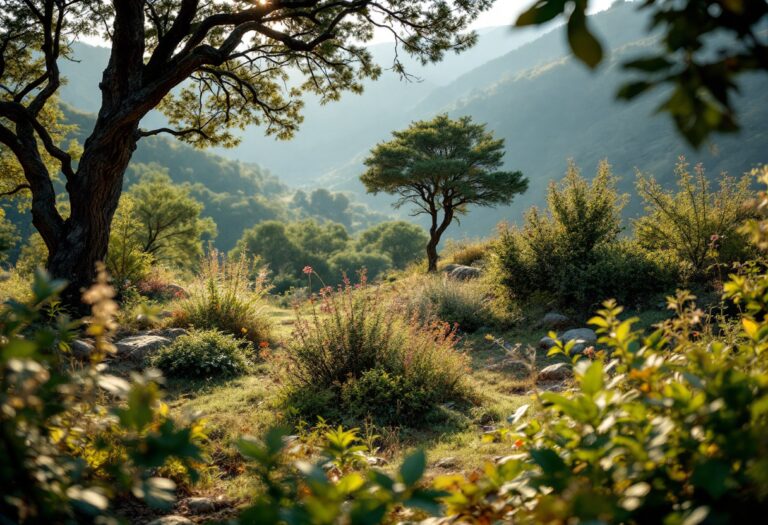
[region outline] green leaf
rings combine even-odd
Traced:
[[[623,64],[623,67],[627,69],[633,69],[648,72],[656,72],[664,69],[668,69],[672,66],[671,62],[662,56],[657,56],[653,57],[648,57],[627,62]]]
[[[603,369],[603,364],[599,361],[593,361],[586,369],[580,379],[581,388],[584,393],[591,396],[597,393],[602,389],[604,384]]]
[[[540,25],[553,19],[565,10],[566,0],[540,0],[520,15],[517,20],[515,25],[519,27],[533,25]]]
[[[420,480],[426,468],[426,456],[423,450],[419,450],[406,457],[400,469],[400,475],[402,480],[407,486],[411,486]]]
[[[586,15],[584,11],[584,6],[577,3],[576,7],[570,17],[567,26],[567,33],[570,46],[575,56],[581,61],[589,67],[593,69],[602,61],[603,55],[602,47],[600,43],[588,29],[586,21]]]
[[[691,481],[697,486],[703,489],[716,499],[720,498],[727,491],[727,479],[730,473],[730,467],[726,462],[719,460],[710,460],[706,462],[698,465],[694,469]]]
[[[567,470],[567,466],[557,453],[551,449],[543,448],[541,449],[531,449],[530,454],[536,464],[539,465],[545,474],[552,475]]]

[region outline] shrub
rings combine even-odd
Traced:
[[[651,177],[638,175],[637,190],[645,203],[647,214],[634,222],[637,239],[646,250],[669,250],[690,268],[693,278],[703,279],[710,275],[710,267],[717,263],[729,266],[734,262],[743,261],[755,254],[737,228],[753,214],[744,204],[750,196],[750,176],[745,176],[738,180],[723,174],[720,179],[719,190],[713,191],[702,165],[697,165],[692,174],[685,159],[681,158],[675,169],[678,187],[678,192],[667,191]]]
[[[617,240],[620,229],[620,213],[625,198],[615,192],[615,181],[606,162],[601,162],[596,176],[590,184],[581,177],[577,169],[571,164],[564,180],[560,185],[552,184],[549,190],[547,214],[534,208],[529,211],[523,228],[503,227],[492,248],[491,279],[497,286],[498,296],[509,304],[526,303],[533,298],[544,299],[561,309],[589,310],[608,298],[615,298],[635,305],[673,287],[679,275],[679,268],[661,265],[662,257],[652,255],[636,243]]]
[[[142,226],[134,219],[138,203],[128,194],[121,196],[110,231],[109,247],[106,259],[107,269],[117,289],[121,292],[134,285],[146,276],[150,271],[153,259],[151,255],[145,252],[138,238]]]
[[[472,332],[483,326],[493,326],[497,320],[491,306],[491,299],[485,284],[477,281],[469,281],[465,282],[450,280],[445,276],[435,275],[412,277],[404,283],[402,297],[405,303],[408,314],[422,320],[428,320],[434,316],[443,321],[453,324],[457,324],[459,328],[467,332]]]
[[[160,350],[150,358],[151,365],[158,368],[169,376],[176,377],[208,379],[230,377],[244,374],[249,370],[252,351],[249,346],[245,346],[230,335],[214,330],[193,331],[174,340],[172,344]]]
[[[112,349],[108,339],[116,328],[112,316],[118,306],[113,302],[114,292],[106,283],[106,275],[101,271],[98,283],[84,294],[83,300],[92,305],[93,314],[87,321],[87,334],[95,339],[95,350],[87,363],[70,366],[63,351],[73,337],[71,320],[63,318],[52,324],[46,321],[51,312],[42,310],[54,302],[64,286],[40,273],[35,276],[30,300],[5,304],[0,307],[0,485],[0,521],[7,523],[88,523],[117,521],[109,507],[113,498],[126,498],[130,493],[154,507],[169,508],[175,499],[175,485],[171,480],[158,477],[157,469],[172,459],[194,474],[192,463],[203,460],[192,428],[179,424],[164,412],[156,375],[149,373],[133,375],[130,382],[104,373],[103,357]]]
[[[355,275],[364,269],[369,279],[375,279],[391,268],[392,264],[390,258],[386,255],[380,253],[370,252],[343,251],[332,256],[329,261],[335,275],[339,276],[346,275]]]
[[[293,336],[287,345],[283,370],[288,383],[287,402],[303,416],[313,418],[318,415],[328,418],[353,417],[369,414],[380,422],[391,422],[391,414],[379,414],[368,406],[380,407],[396,398],[395,411],[405,417],[416,415],[414,399],[420,399],[418,406],[428,409],[448,400],[460,400],[466,396],[466,387],[463,380],[466,373],[467,357],[458,351],[456,334],[447,324],[436,322],[424,324],[408,317],[383,297],[381,289],[368,286],[363,273],[361,284],[355,285],[347,282],[337,290],[327,288],[321,289],[318,308],[313,304],[312,314],[307,318],[299,315]],[[384,394],[387,399],[369,398],[361,405],[365,392]],[[394,394],[385,394],[387,383],[397,388]],[[403,419],[404,424],[418,423],[417,419]]]
[[[445,261],[449,261],[455,264],[469,266],[484,261],[488,253],[489,246],[489,242],[485,241],[457,241],[449,240],[443,252],[443,257]]]
[[[358,251],[370,251],[385,254],[390,258],[395,269],[402,270],[410,265],[423,259],[428,238],[423,228],[414,224],[403,221],[391,221],[378,224],[360,233],[356,243]]]
[[[202,261],[199,276],[188,289],[188,297],[178,300],[173,322],[181,326],[190,326],[200,329],[216,329],[253,342],[259,342],[269,340],[271,333],[271,323],[266,311],[265,297],[269,290],[264,273],[252,281],[249,277],[251,271],[245,255],[232,261],[222,257],[214,250]]]

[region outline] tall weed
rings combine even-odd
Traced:
[[[240,338],[255,342],[267,341],[271,335],[271,322],[267,313],[265,298],[269,291],[264,271],[254,280],[250,279],[251,269],[247,259],[243,256],[238,259],[228,259],[221,256],[216,250],[212,250],[202,261],[198,278],[188,288],[188,296],[179,300],[174,315],[174,323],[181,326],[191,326],[199,329],[220,330]]]

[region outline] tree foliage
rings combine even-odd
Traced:
[[[630,100],[652,89],[669,86],[670,94],[659,108],[673,118],[679,132],[694,146],[699,146],[712,132],[733,132],[739,129],[734,105],[738,89],[737,77],[750,72],[768,72],[768,35],[765,23],[768,18],[768,4],[763,0],[722,1],[718,0],[650,0],[638,3],[640,9],[651,10],[651,25],[649,32],[660,31],[660,50],[622,64],[636,76],[619,90],[618,97]],[[562,14],[568,17],[566,28],[569,44],[575,56],[593,69],[604,59],[601,43],[590,31],[586,15],[590,0],[538,0],[517,19],[516,26],[544,24]]]
[[[30,190],[33,221],[49,249],[48,269],[71,282],[63,298],[79,305],[79,288],[91,284],[95,263],[104,259],[108,246],[110,225],[120,198],[124,174],[139,140],[165,132],[197,146],[232,145],[238,141],[230,129],[262,124],[268,133],[288,139],[301,123],[301,93],[315,93],[323,103],[338,99],[344,91],[361,92],[363,80],[377,78],[382,70],[365,46],[380,28],[390,32],[397,46],[393,67],[405,75],[399,52],[404,52],[425,63],[440,60],[446,51],[464,51],[476,41],[476,34],[463,31],[480,13],[491,6],[492,0],[450,3],[437,0],[352,0],[289,0],[213,2],[194,0],[131,0],[108,2],[89,0],[32,0],[28,1],[2,0],[0,4],[0,142],[16,159],[26,181],[10,191]],[[76,164],[72,153],[57,145],[56,131],[45,118],[46,108],[51,109],[63,80],[59,64],[71,56],[70,42],[94,34],[110,42],[110,59],[99,84],[102,93],[100,109]],[[55,175],[62,172],[72,212],[66,221],[56,209]],[[142,119],[157,108],[164,114],[169,126],[143,130]],[[56,160],[53,167],[46,166],[48,156]],[[288,71],[295,72],[289,84]]]
[[[411,223],[403,221],[391,221],[379,224],[361,232],[356,240],[357,250],[362,251],[376,251],[387,255],[391,259],[393,267],[397,269],[404,269],[410,264],[422,258],[428,238],[423,228]]]
[[[132,213],[136,226],[135,236],[143,252],[149,254],[154,261],[181,267],[190,267],[199,259],[203,252],[203,241],[216,236],[216,226],[211,218],[201,216],[203,205],[191,196],[189,185],[175,185],[167,175],[162,173],[152,173],[144,176],[140,182],[131,187],[127,194],[134,203]]]
[[[509,203],[516,194],[521,193],[527,188],[527,182],[520,172],[499,171],[504,161],[503,140],[494,138],[484,125],[473,123],[469,116],[454,120],[445,115],[441,115],[432,120],[415,122],[407,130],[393,132],[393,140],[375,146],[365,162],[368,170],[360,177],[368,192],[376,194],[380,192],[400,195],[395,207],[410,204],[414,206],[413,215],[425,214],[430,217],[430,240],[426,247],[430,271],[437,271],[437,246],[442,235],[457,216],[466,213],[469,205],[492,206]]]

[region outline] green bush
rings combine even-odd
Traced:
[[[337,290],[327,288],[321,289],[318,306],[313,303],[313,312],[309,317],[299,316],[293,336],[287,345],[282,369],[288,386],[286,403],[302,416],[313,420],[317,415],[332,419],[370,415],[379,422],[391,422],[391,414],[379,413],[369,407],[380,407],[391,402],[404,407],[414,407],[413,400],[423,396],[423,407],[430,408],[449,400],[462,400],[467,394],[464,378],[468,364],[467,356],[457,351],[457,335],[447,324],[436,322],[424,324],[408,317],[405,313],[383,297],[381,289],[368,286],[364,276],[358,286],[347,282]],[[378,388],[383,381],[397,387],[394,394],[385,388]],[[384,395],[385,399],[365,398],[364,392]],[[405,417],[417,414],[411,408],[399,412]],[[419,419],[403,419],[402,424],[419,424]]]
[[[462,331],[472,332],[480,328],[496,324],[496,317],[492,307],[488,289],[484,283],[476,281],[463,281],[449,280],[446,276],[434,275],[425,275],[411,278],[404,283],[402,297],[405,303],[407,313],[422,320],[426,320],[435,317],[452,325],[457,324]]]
[[[176,339],[168,346],[160,350],[150,358],[150,364],[172,377],[195,378],[203,379],[232,377],[244,374],[249,370],[252,352],[249,346],[245,346],[230,335],[214,330],[193,331]]]
[[[367,370],[359,379],[352,379],[343,385],[341,395],[343,409],[348,416],[358,420],[363,420],[372,414],[380,424],[391,425],[400,424],[404,421],[414,421],[430,411],[433,406],[432,395],[421,385],[413,385],[402,375],[393,375],[382,369]]]
[[[364,270],[369,279],[375,279],[391,268],[392,264],[389,257],[380,253],[370,252],[343,251],[332,256],[329,260],[329,262],[337,279],[344,275],[353,276]],[[329,282],[336,282],[335,279]]]
[[[441,257],[446,261],[456,264],[468,266],[484,261],[489,251],[489,242],[485,241],[455,241],[449,240],[446,244],[446,246]]]
[[[260,274],[254,281],[249,276],[252,272],[244,256],[238,259],[230,260],[222,257],[214,250],[203,260],[198,278],[187,289],[188,297],[179,299],[174,313],[173,322],[178,326],[221,331],[257,343],[270,340],[272,327],[271,321],[266,311],[265,297],[269,290],[264,273]]]
[[[751,195],[750,189],[751,177],[745,176],[738,180],[723,174],[720,179],[718,191],[713,190],[702,166],[697,164],[692,174],[683,158],[675,168],[678,187],[678,192],[667,191],[651,177],[639,175],[637,183],[638,192],[645,202],[647,214],[634,222],[637,240],[645,249],[653,251],[659,250],[671,252],[686,266],[689,277],[700,280],[717,276],[712,267],[719,264],[729,267],[735,262],[745,261],[756,253],[737,229],[754,213],[743,205]]]
[[[617,239],[620,229],[620,213],[625,198],[615,192],[615,180],[607,163],[602,162],[593,181],[589,184],[572,164],[561,185],[551,184],[548,197],[548,214],[533,208],[528,212],[524,226],[503,228],[493,245],[490,269],[491,281],[496,284],[497,295],[507,304],[520,306],[534,299],[543,300],[565,310],[589,311],[606,299],[613,298],[635,306],[673,288],[680,274],[680,267],[670,263],[670,259],[651,253],[635,242]]]

